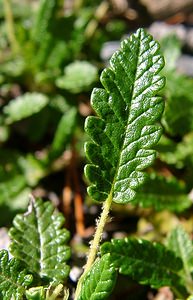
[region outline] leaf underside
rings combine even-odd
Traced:
[[[0,253],[0,299],[8,300],[12,299],[17,300],[22,300],[26,290],[27,286],[29,286],[33,280],[32,275],[27,274],[27,270],[24,269],[20,261],[14,258],[10,260],[8,258],[8,252],[5,250],[1,250]]]
[[[177,258],[174,254],[161,244],[156,243],[152,243],[146,240],[137,239],[131,238],[127,238],[123,239],[114,239],[110,242],[104,243],[101,248],[102,255],[110,252],[110,258],[113,265],[118,269],[121,274],[130,276],[133,279],[143,284],[148,284],[153,287],[158,288],[164,286],[174,286],[179,282],[179,278],[177,274],[182,267],[181,259]]]
[[[155,157],[155,151],[150,149],[158,142],[161,134],[161,129],[159,125],[155,124],[160,118],[163,111],[164,105],[162,98],[156,95],[164,85],[164,78],[158,75],[164,64],[163,58],[159,53],[159,45],[141,28],[127,40],[123,41],[121,45],[121,49],[114,54],[110,61],[110,68],[104,70],[101,75],[101,79],[104,89],[94,89],[91,98],[92,106],[98,116],[91,116],[86,119],[85,129],[92,141],[85,144],[85,151],[90,162],[85,169],[85,173],[90,183],[88,190],[89,195],[95,200],[100,201],[106,200],[109,194],[112,194],[113,201],[117,203],[126,203],[135,198],[136,190],[144,181],[146,175],[141,171],[145,168],[151,165]]]
[[[66,263],[70,256],[70,248],[66,244],[69,238],[69,232],[63,227],[64,221],[62,214],[55,212],[54,207],[50,201],[44,202],[40,199],[33,199],[32,197],[27,213],[23,215],[17,215],[13,222],[14,227],[11,228],[9,232],[12,240],[10,247],[10,252],[17,258],[24,262],[30,272],[34,273],[42,278],[47,278],[50,282],[54,282],[58,283],[63,281],[68,275],[69,271],[69,267]]]
[[[92,268],[86,276],[84,280],[81,288],[81,292],[79,297],[78,300],[102,300],[107,298],[111,293],[115,284],[117,276],[116,271],[114,267],[111,263],[110,256],[110,254],[106,254],[100,259],[96,260],[96,261],[92,267]]]

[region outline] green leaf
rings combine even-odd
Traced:
[[[61,155],[65,149],[66,145],[72,137],[73,132],[76,124],[77,111],[76,108],[72,107],[72,108],[68,110],[68,112],[64,114],[60,120],[60,121],[56,130],[53,142],[52,143],[50,151],[50,156],[51,158],[55,158]]]
[[[119,203],[126,203],[134,199],[136,194],[135,190],[145,181],[145,174],[141,171],[152,164],[156,154],[154,150],[150,150],[158,141],[161,135],[161,129],[159,125],[155,124],[160,118],[163,111],[164,105],[162,98],[156,95],[164,85],[164,78],[158,75],[164,64],[163,58],[159,53],[159,45],[143,29],[139,29],[136,34],[133,34],[129,39],[122,42],[121,49],[114,54],[110,61],[110,68],[106,69],[102,72],[101,79],[104,89],[94,89],[91,97],[92,105],[98,116],[97,117],[91,116],[87,118],[85,127],[93,142],[86,143],[86,153],[91,163],[86,166],[85,173],[91,185],[88,189],[89,196],[98,201],[104,201],[111,192],[114,202]]]
[[[107,298],[111,293],[115,284],[117,275],[115,269],[111,263],[110,256],[110,254],[106,254],[101,258],[96,260],[90,271],[87,273],[82,285],[80,294],[78,300],[102,300]]]
[[[180,258],[175,257],[174,253],[170,251],[165,247],[161,244],[156,243],[152,243],[146,240],[137,239],[131,238],[126,238],[124,239],[114,239],[110,242],[107,242],[102,245],[101,248],[102,255],[109,253],[112,264],[117,268],[121,274],[130,276],[133,279],[137,281],[142,284],[148,284],[153,287],[158,288],[164,286],[175,286],[179,280],[177,273],[182,267],[182,263]]]
[[[13,299],[16,300],[23,300],[23,297],[25,293],[26,289],[31,283],[33,279],[32,275],[29,275],[26,270],[26,269],[23,268],[23,264],[18,260],[14,258],[10,260],[8,258],[8,252],[5,250],[1,250],[0,253],[0,299],[7,300]]]
[[[191,130],[191,132],[183,136],[182,140],[179,142],[175,142],[172,140],[164,136],[162,136],[158,145],[157,144],[157,149],[159,152],[159,157],[162,161],[167,163],[168,164],[175,165],[176,168],[181,169],[187,166],[187,167],[191,168],[191,166],[193,163],[193,133]]]
[[[192,205],[192,201],[188,195],[187,195],[185,187],[183,183],[177,180],[174,176],[170,177],[162,176],[155,173],[151,173],[149,177],[146,181],[143,186],[139,188],[136,197],[132,203],[133,205],[137,204],[142,207],[146,208],[153,207],[156,211],[167,210],[176,212],[180,212],[186,209]]]
[[[45,300],[45,290],[43,286],[39,286],[37,287],[33,287],[26,291],[26,298],[29,300]]]
[[[75,61],[67,66],[64,71],[65,72],[64,76],[60,77],[56,80],[56,84],[59,88],[68,90],[73,93],[78,93],[83,91],[87,91],[94,82],[96,81],[97,77],[97,68],[93,65],[86,61]]]
[[[45,168],[40,160],[39,161],[36,157],[29,153],[26,157],[22,156],[19,157],[18,161],[19,165],[21,168],[27,183],[30,186],[34,186],[38,183],[40,179],[44,177],[46,172]]]
[[[28,202],[28,196],[31,191],[30,187],[34,186],[38,183],[41,178],[45,176],[46,171],[43,163],[30,153],[24,157],[21,153],[5,148],[0,150],[0,176],[1,180],[0,185],[0,205],[3,204],[10,206],[11,210],[16,209],[26,209]]]
[[[162,121],[165,128],[168,133],[173,136],[182,136],[187,133],[193,130],[193,100],[192,95],[193,79],[186,77],[182,75],[178,75],[171,73],[173,74],[168,74],[167,79],[167,84],[164,92],[167,99],[164,113]]]
[[[185,280],[187,289],[190,293],[193,293],[193,245],[191,240],[189,236],[186,232],[182,227],[183,226],[178,226],[177,228],[173,229],[173,231],[169,234],[167,244],[168,248],[171,250],[175,253],[177,257],[181,258],[181,259],[183,263],[183,268],[181,271],[181,273]]]
[[[48,0],[50,1],[45,0],[41,0],[39,4],[39,8],[37,13],[35,23],[33,27],[32,36],[34,39],[36,41],[40,43],[44,40],[46,34],[50,29],[51,26],[53,22],[53,19],[59,6],[59,4],[62,2],[59,0]]]
[[[165,68],[165,72],[168,71],[174,71],[176,68],[176,63],[178,59],[181,54],[181,43],[177,35],[173,34],[168,34],[162,39],[160,43],[161,45],[161,49],[163,53],[165,60],[166,64]]]
[[[25,178],[21,175],[20,175],[12,177],[8,180],[4,181],[0,183],[0,204],[8,202],[12,199],[18,196],[26,186],[26,182]]]
[[[41,110],[46,106],[48,102],[48,98],[44,95],[39,93],[27,93],[14,99],[9,102],[9,104],[4,107],[3,112],[5,113],[6,117],[6,124],[10,124],[28,117],[39,112]]]
[[[42,278],[47,278],[51,282],[62,282],[68,275],[69,271],[69,267],[66,263],[70,256],[70,249],[66,244],[69,238],[69,232],[63,228],[64,219],[62,214],[55,212],[52,204],[48,201],[44,202],[40,199],[36,200],[32,198],[29,205],[28,212],[23,215],[17,215],[13,222],[14,227],[10,228],[10,234],[12,241],[10,247],[10,251],[14,256],[24,262],[30,271],[31,272]]]

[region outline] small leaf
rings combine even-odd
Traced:
[[[110,68],[106,69],[102,72],[101,79],[104,89],[94,89],[91,97],[92,105],[98,116],[97,117],[91,116],[87,118],[85,128],[92,141],[85,145],[86,154],[91,163],[86,166],[85,170],[85,174],[91,184],[88,190],[89,195],[95,200],[100,201],[105,201],[110,193],[114,202],[124,204],[134,199],[136,195],[136,189],[145,181],[145,174],[141,171],[151,165],[155,158],[155,151],[150,149],[157,143],[160,138],[162,130],[156,123],[160,118],[163,111],[164,105],[162,98],[156,96],[164,85],[164,78],[158,75],[164,64],[163,58],[159,53],[159,45],[143,29],[139,29],[136,34],[133,34],[129,39],[122,42],[121,49],[114,54],[110,61]]]
[[[94,82],[96,81],[97,77],[97,68],[93,65],[85,61],[77,61],[70,64],[65,68],[64,72],[65,72],[64,76],[58,78],[56,82],[56,85],[60,88],[68,90],[73,93],[78,93],[83,91],[87,91]]]
[[[39,112],[41,110],[46,106],[48,102],[48,98],[45,95],[37,93],[33,92],[35,93],[27,93],[14,99],[9,102],[9,104],[4,107],[3,112],[5,113],[6,117],[6,124],[10,124],[28,117],[34,114]]]
[[[0,299],[7,300],[13,299],[16,300],[23,300],[24,295],[27,287],[28,286],[30,285],[33,279],[32,275],[28,275],[26,268],[25,270],[22,263],[18,260],[14,258],[10,260],[8,258],[8,252],[5,250],[1,250],[0,253]]]
[[[45,300],[45,291],[43,286],[38,286],[40,287],[36,287],[30,288],[30,289],[26,291],[26,298],[29,300]]]
[[[10,252],[16,257],[23,261],[30,271],[31,272],[42,278],[47,278],[51,282],[53,281],[57,283],[63,282],[64,279],[68,276],[69,268],[66,263],[70,256],[70,250],[66,243],[69,238],[69,233],[66,229],[62,228],[64,221],[62,214],[55,212],[52,204],[48,201],[44,202],[40,199],[36,200],[32,198],[28,210],[28,212],[23,215],[17,215],[13,222],[14,227],[10,228],[10,235],[12,239],[12,242],[10,246]]]
[[[162,120],[162,122],[165,128],[166,132],[173,136],[182,136],[187,133],[193,130],[193,102],[192,93],[193,79],[186,77],[182,75],[176,75],[172,74],[168,74],[167,79],[167,84],[164,92],[167,99],[164,114]]]
[[[26,186],[26,182],[25,178],[21,175],[20,175],[9,178],[10,179],[6,180],[1,182],[0,185],[0,204],[4,203],[4,205],[7,201],[7,204],[10,203],[10,199],[12,199],[12,203],[14,202],[14,198],[15,198],[19,197],[20,193],[24,190]],[[28,188],[28,192],[30,191]]]
[[[41,45],[42,40],[44,40],[46,34],[50,28],[50,27],[52,24],[54,15],[55,15],[61,1],[59,0],[48,0],[50,1],[44,0],[40,0],[39,7],[36,17],[35,23],[33,27],[32,36],[33,37],[35,41],[39,42]]]
[[[193,293],[193,246],[192,242],[190,238],[182,226],[178,226],[177,228],[173,229],[173,231],[169,234],[168,238],[168,242],[167,244],[169,249],[173,251],[176,255],[177,257],[181,258],[182,262],[183,262],[183,268],[181,271],[181,273],[185,280],[187,289],[190,293]]]
[[[96,260],[96,261],[89,272],[86,275],[83,281],[80,294],[78,300],[102,300],[107,298],[111,293],[115,284],[117,275],[115,269],[111,263],[110,258],[110,254],[106,254],[101,258]]]
[[[188,196],[186,192],[185,186],[174,177],[167,177],[159,175],[152,173],[146,181],[143,186],[139,188],[136,198],[132,203],[132,205],[138,204],[140,206],[146,208],[153,207],[156,211],[167,210],[176,212],[180,212],[186,209],[192,205],[192,200]]]
[[[76,124],[77,111],[76,108],[72,107],[68,112],[63,115],[57,127],[53,142],[52,143],[50,151],[50,156],[51,158],[55,158],[61,155],[65,149],[66,144],[67,144],[72,136],[72,134]]]
[[[142,284],[148,284],[153,287],[158,288],[164,286],[175,286],[179,280],[177,273],[182,268],[182,264],[181,259],[177,258],[174,254],[161,244],[156,243],[152,243],[146,240],[137,239],[131,238],[126,238],[124,239],[114,239],[110,242],[104,243],[101,248],[102,254],[103,255],[109,252],[110,256],[111,262],[117,269],[118,267],[120,273],[128,276]]]
[[[181,54],[181,43],[177,35],[173,34],[167,34],[161,41],[161,49],[162,51],[166,62],[165,71],[173,71],[175,72],[176,67],[176,63],[178,59]]]
[[[44,177],[46,172],[45,167],[44,167],[42,162],[36,158],[36,157],[29,153],[26,157],[22,156],[21,155],[18,159],[18,163],[20,167],[21,168],[27,183],[30,186],[34,186],[38,183],[40,179]]]

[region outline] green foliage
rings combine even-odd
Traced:
[[[173,230],[170,234],[168,238],[167,244],[169,249],[173,251],[177,257],[180,257],[183,263],[183,268],[181,271],[181,275],[185,281],[186,283],[185,285],[190,293],[193,293],[193,246],[192,242],[190,238],[183,228],[179,226]]]
[[[66,288],[65,290],[62,284],[60,284],[53,289],[52,285],[51,287],[50,285],[49,288],[45,288],[42,286],[35,287],[30,289],[26,291],[26,298],[29,300],[55,300],[57,299],[68,300],[69,294],[69,292]],[[63,292],[63,296],[62,298],[60,297],[58,299],[58,296],[60,296],[61,290]]]
[[[132,203],[133,205],[137,204],[142,207],[147,208],[151,207],[158,211],[163,210],[167,210],[176,212],[180,212],[186,209],[192,205],[192,201],[186,192],[185,185],[174,177],[167,177],[159,175],[152,173],[146,181],[144,185],[140,187],[137,193],[136,199]]]
[[[33,187],[36,186],[40,179],[41,179],[45,176],[46,170],[44,164],[39,160],[31,154],[25,156],[20,153],[15,152],[8,150],[10,149],[0,149],[0,175],[1,179],[0,188],[0,205],[9,208],[12,212],[23,211],[26,209],[28,202],[28,197]],[[1,222],[5,221],[2,215]],[[7,213],[7,222],[9,219]]]
[[[45,300],[45,291],[43,286],[39,286],[41,287],[30,288],[30,289],[26,291],[26,298],[29,300]]]
[[[168,74],[167,77],[167,87],[165,91],[167,98],[165,109],[163,117],[163,123],[168,133],[174,136],[182,136],[187,133],[193,130],[193,107],[192,90],[193,80],[182,75],[178,75]]]
[[[175,71],[177,61],[180,56],[181,52],[181,43],[178,37],[174,34],[170,34],[166,36],[161,40],[161,48],[166,64],[165,69],[164,67],[165,72]]]
[[[163,59],[159,52],[159,46],[145,30],[140,30],[121,44],[121,49],[113,55],[109,67],[101,73],[101,82],[104,88],[94,89],[92,96],[92,106],[97,116],[88,118],[86,122],[86,135],[83,131],[84,118],[92,112],[89,105],[89,97],[93,84],[100,88],[98,73],[105,63],[101,61],[100,50],[106,41],[119,39],[128,31],[127,18],[118,15],[108,1],[67,1],[55,0],[28,1],[5,1],[10,10],[8,19],[0,0],[0,50],[1,54],[0,79],[0,218],[1,227],[9,225],[16,212],[25,212],[29,193],[51,198],[58,203],[61,210],[66,210],[67,226],[74,234],[80,219],[68,212],[72,207],[77,215],[76,200],[68,207],[68,199],[65,192],[70,190],[71,198],[79,199],[86,187],[81,173],[85,158],[82,149],[88,133],[92,141],[86,144],[86,153],[91,163],[86,168],[86,176],[90,182],[89,193],[93,199],[104,202],[102,216],[103,223],[97,221],[98,241],[90,245],[95,252],[89,261],[90,267],[85,266],[86,273],[79,294],[79,299],[105,299],[111,294],[117,277],[117,271],[127,275],[128,287],[121,286],[123,278],[120,274],[114,293],[116,299],[118,289],[129,299],[146,299],[148,288],[139,285],[144,284],[157,288],[169,284],[178,299],[187,299],[187,292],[192,296],[192,242],[188,235],[192,229],[191,209],[193,166],[192,79],[186,76],[179,75],[175,68],[177,60],[182,50],[179,40],[173,36],[165,38],[161,44],[167,66],[162,73]],[[16,217],[10,233],[12,239],[10,249],[15,257],[8,262],[7,252],[0,252],[0,299],[17,299],[68,300],[69,293],[66,287],[69,270],[67,263],[71,249],[66,245],[69,233],[63,228],[63,219],[50,203],[38,200],[31,203],[27,212]],[[154,237],[164,243],[166,234],[171,226],[175,226],[179,219],[185,226],[188,233],[177,227],[169,236],[168,248],[139,239],[128,239],[113,241],[102,246],[102,256],[96,259],[104,225],[107,221],[112,202],[126,203],[132,201],[127,207],[115,205],[125,214],[113,211],[113,227],[107,226],[107,232],[112,229],[113,236],[122,229],[122,221],[130,224],[123,229],[129,232],[138,226],[142,217],[148,221],[148,237]],[[73,255],[71,263],[77,265],[84,260],[85,239],[78,239],[73,236],[71,246]],[[159,71],[167,77],[167,85],[161,93],[166,101],[166,110],[161,120],[164,131],[164,135],[157,146],[158,158],[154,166],[151,166],[156,154],[153,148],[160,138],[161,128],[158,124],[163,110],[163,101],[159,95],[164,83],[163,77],[159,75]],[[163,224],[156,211],[169,210],[171,218]],[[92,209],[87,209],[84,203],[85,215],[85,227],[90,226]],[[136,297],[135,281],[145,294]],[[151,165],[148,170],[149,178],[145,183],[143,170]],[[133,218],[129,218],[128,212],[134,214]]]
[[[73,93],[78,93],[80,92],[89,90],[90,86],[96,81],[97,77],[97,68],[93,65],[85,61],[75,61],[67,66],[64,70],[64,76],[57,78],[56,84],[59,88],[68,90]]]
[[[132,200],[136,194],[135,189],[144,182],[145,176],[141,171],[145,168],[151,165],[155,157],[155,150],[150,150],[158,141],[161,134],[161,129],[159,125],[154,125],[159,119],[163,111],[163,100],[156,95],[164,85],[164,78],[158,75],[164,64],[163,58],[159,53],[159,47],[152,37],[143,30],[138,30],[136,34],[132,35],[129,40],[125,40],[122,44],[121,49],[112,56],[110,63],[110,68],[103,71],[101,77],[101,81],[105,89],[94,89],[91,100],[92,106],[98,115],[98,117],[88,117],[86,123],[86,131],[94,141],[86,144],[86,153],[92,164],[87,165],[85,173],[91,184],[88,190],[89,195],[94,199],[98,201],[102,201],[106,199],[110,193],[116,203],[126,203]]]
[[[44,202],[39,199],[35,201],[32,197],[27,213],[23,215],[17,215],[13,222],[14,227],[10,228],[10,235],[12,239],[12,242],[10,246],[10,252],[17,258],[24,262],[30,272],[42,278],[47,278],[51,282],[53,281],[58,283],[63,281],[68,275],[69,271],[69,267],[66,263],[70,256],[70,248],[66,244],[69,238],[69,233],[66,229],[62,228],[64,222],[64,218],[61,214],[54,212],[54,206],[49,202]]]
[[[101,251],[103,255],[109,252],[110,256],[111,262],[116,268],[118,268],[121,274],[127,275],[136,280],[142,284],[148,284],[154,287],[158,288],[162,286],[169,286],[178,288],[179,281],[180,277],[176,274],[181,270],[182,266],[181,259],[176,257],[173,252],[169,250],[161,244],[155,243],[150,242],[145,240],[129,238],[124,239],[113,239],[109,242],[104,243],[101,247]]]
[[[32,275],[29,275],[27,270],[24,268],[22,263],[18,260],[14,258],[13,257],[10,261],[8,258],[8,252],[4,250],[1,250],[0,253],[0,298],[6,300],[14,299],[17,300],[22,300],[25,294],[25,292],[26,288],[30,285],[33,279]]]
[[[66,114],[64,114],[62,118],[61,118],[55,133],[53,142],[52,143],[50,151],[50,154],[49,154],[51,158],[60,156],[63,152],[64,151],[67,144],[71,138],[73,134],[74,128],[75,130],[77,112],[76,108],[72,107]]]
[[[27,93],[23,95],[16,98],[9,102],[9,104],[4,107],[3,112],[5,113],[6,117],[6,123],[10,124],[17,121],[21,120],[39,112],[41,110],[46,106],[48,102],[48,98],[45,95],[37,93]]]
[[[50,29],[50,27],[53,21],[53,18],[58,8],[61,1],[59,0],[51,0],[49,1],[45,0],[41,0],[40,2],[40,6],[38,11],[37,14],[33,30],[32,35],[35,40],[40,43]]]
[[[116,280],[116,271],[114,267],[111,263],[110,254],[106,254],[101,258],[96,260],[95,264],[93,265],[91,270],[89,271],[84,280],[79,298],[77,299],[82,300],[102,300],[107,298],[111,293],[115,284]]]

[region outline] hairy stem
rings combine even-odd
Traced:
[[[104,229],[105,224],[106,224],[109,213],[111,207],[112,201],[112,193],[110,193],[108,198],[107,199],[104,203],[101,215],[99,220],[97,223],[97,225],[93,240],[92,240],[89,253],[88,255],[87,262],[84,268],[84,271],[78,282],[74,300],[78,300],[78,296],[79,296],[81,290],[81,286],[85,276],[91,268],[96,258],[97,253],[99,248],[99,246],[102,236]]]
[[[11,0],[3,0],[4,11],[6,23],[7,31],[7,35],[13,52],[16,53],[18,52],[19,48],[19,46],[15,35],[14,26],[14,21],[12,11],[11,4]]]

